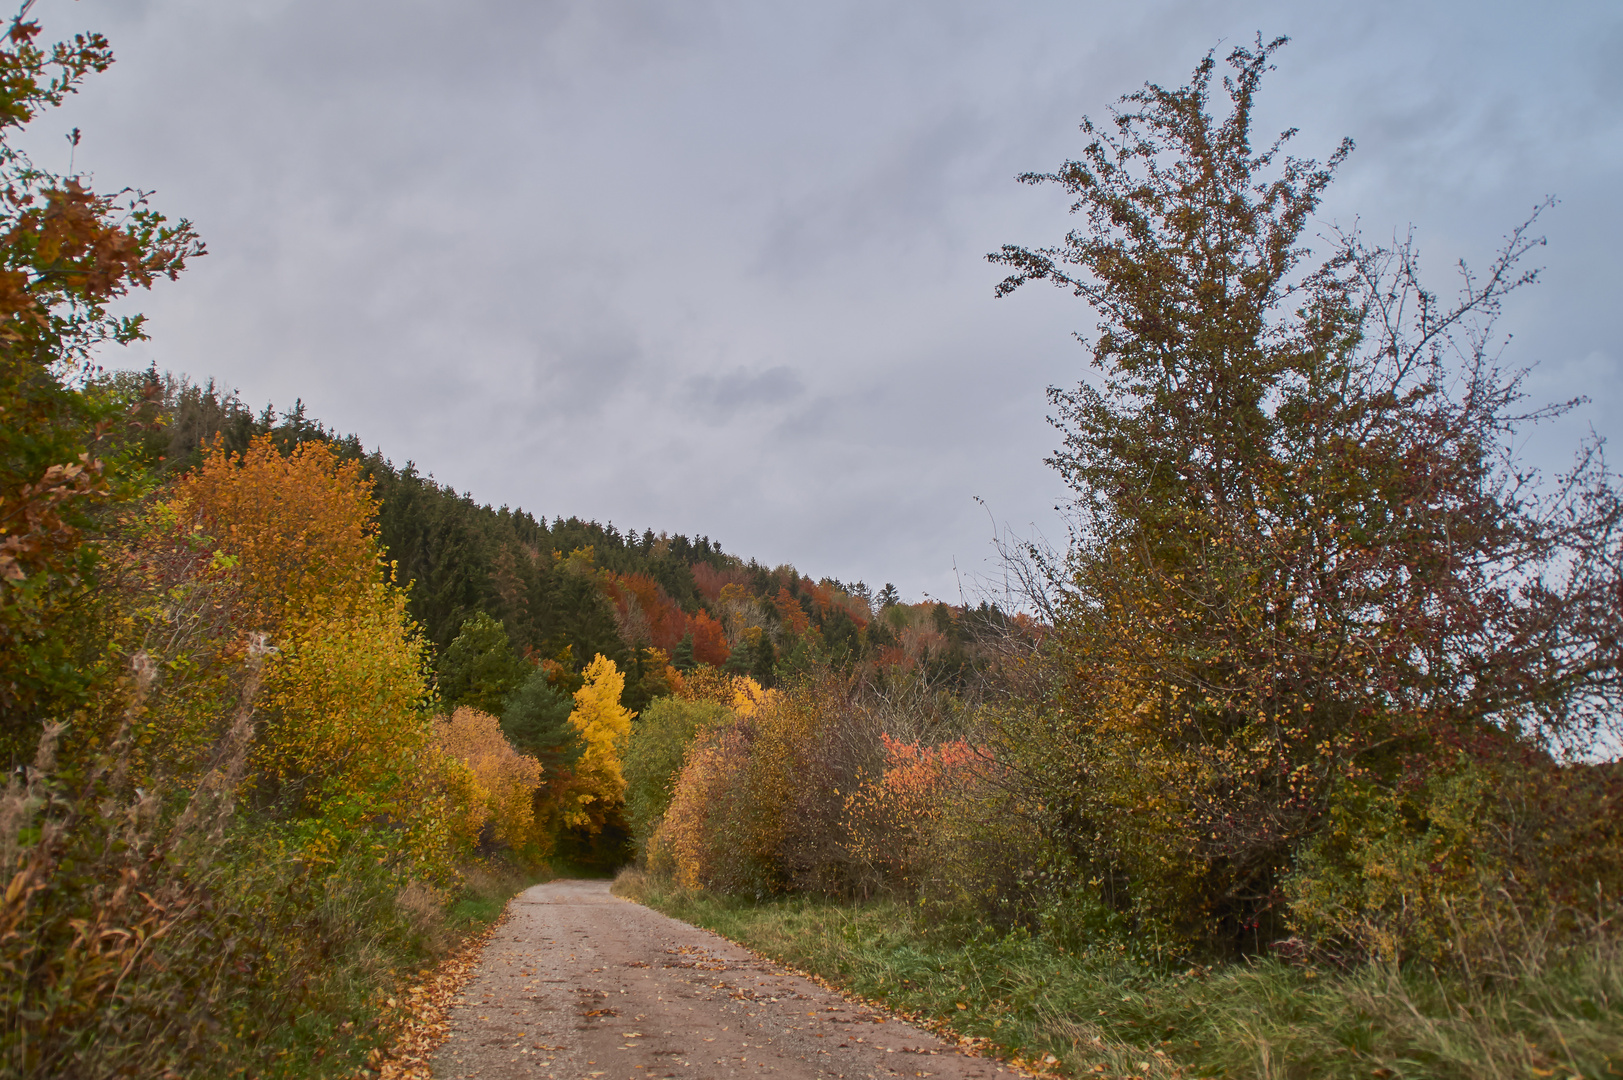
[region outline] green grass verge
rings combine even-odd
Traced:
[[[494,862],[463,868],[462,882],[449,896],[441,895],[415,909],[408,903],[398,914],[413,927],[411,934],[389,933],[355,918],[352,947],[336,952],[321,984],[306,987],[306,1007],[293,1023],[258,1032],[246,1025],[238,1033],[238,1060],[219,1062],[217,1074],[304,1080],[311,1078],[348,1078],[360,1075],[374,1050],[386,1050],[393,1040],[384,1003],[391,994],[431,973],[438,961],[498,919],[513,896],[528,886],[557,876],[550,870]]]
[[[1370,967],[1344,972],[1265,961],[1179,971],[1153,966],[1108,943],[1071,953],[1023,931],[999,935],[986,929],[928,926],[918,910],[887,901],[850,905],[799,896],[755,903],[678,890],[631,872],[620,879],[615,891],[896,1009],[940,1022],[1034,1062],[1052,1055],[1057,1073],[1124,1077],[1391,1078],[1474,1080],[1623,1077],[1623,949],[1615,929],[1551,954],[1517,980],[1475,984],[1422,970]]]

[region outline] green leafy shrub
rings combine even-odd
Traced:
[[[623,765],[626,782],[626,817],[633,830],[639,855],[646,856],[647,841],[670,805],[685,757],[698,738],[732,719],[733,714],[725,705],[712,701],[695,701],[669,696],[656,699],[636,719]]]
[[[1515,973],[1522,957],[1546,940],[1602,918],[1623,892],[1623,769],[1616,765],[1558,765],[1545,759],[1479,761],[1461,756],[1448,771],[1439,770],[1413,789],[1395,790],[1370,782],[1346,782],[1332,799],[1329,825],[1309,844],[1285,886],[1293,929],[1327,949],[1388,961],[1415,959],[1483,972]]]

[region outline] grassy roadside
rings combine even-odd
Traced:
[[[257,1060],[228,1070],[231,1075],[286,1078],[361,1077],[375,1075],[380,1063],[388,1062],[420,1003],[408,988],[431,979],[445,962],[456,959],[465,944],[482,935],[500,916],[513,894],[556,875],[544,868],[532,870],[501,863],[462,867],[462,882],[450,893],[409,887],[394,898],[391,927],[379,924],[377,911],[357,908],[349,918],[350,945],[334,957],[321,985],[307,988],[306,1009],[295,1024],[271,1034],[254,1048]]]
[[[987,1040],[1031,1062],[1054,1058],[1050,1067],[1064,1074],[1124,1077],[1395,1078],[1478,1080],[1623,1077],[1623,947],[1614,928],[1562,953],[1542,958],[1513,983],[1442,982],[1432,972],[1371,968],[1342,973],[1270,961],[1177,971],[1152,966],[1109,944],[1070,953],[1022,931],[1007,935],[926,927],[915,910],[888,901],[851,906],[799,896],[756,903],[676,890],[631,871],[618,881],[615,891],[903,1012],[944,1023],[960,1034]]]

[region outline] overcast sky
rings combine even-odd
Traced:
[[[1541,198],[1562,200],[1543,222],[1545,282],[1506,308],[1510,362],[1541,365],[1531,387],[1541,399],[1587,394],[1594,402],[1528,445],[1549,466],[1586,431],[1623,434],[1619,300],[1623,175],[1623,6],[1613,2],[956,2],[547,2],[543,0],[40,0],[47,32],[104,31],[119,60],[30,136],[41,165],[67,168],[66,130],[84,130],[75,164],[103,188],[154,188],[159,209],[194,220],[211,249],[181,280],[140,298],[153,340],[105,361],[215,377],[256,406],[302,398],[313,416],[490,503],[712,537],[746,558],[956,600],[959,579],[993,573],[992,521],[1057,533],[1044,388],[1081,378],[1087,354],[1069,335],[1095,322],[1080,302],[1047,287],[993,300],[1000,273],[982,257],[1005,242],[1052,243],[1069,226],[1061,193],[1015,184],[1016,172],[1054,168],[1081,149],[1076,123],[1147,80],[1181,84],[1205,50],[1283,33],[1294,38],[1263,87],[1263,126],[1300,128],[1296,153],[1324,157],[1344,134],[1358,142],[1319,223],[1359,221],[1376,239],[1413,224],[1439,287],[1458,256],[1480,263]]]

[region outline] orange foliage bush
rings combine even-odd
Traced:
[[[955,804],[955,796],[974,784],[987,760],[985,752],[960,738],[933,747],[899,741],[885,732],[879,737],[885,753],[886,767],[877,781],[865,783],[846,798],[846,812],[851,825],[853,854],[895,884],[915,884],[946,815]]]
[[[726,727],[711,741],[691,749],[677,780],[674,796],[648,844],[649,867],[671,876],[685,888],[727,891],[752,891],[763,883],[767,874],[759,853],[736,846],[728,819],[736,820],[745,807],[735,805],[742,795],[737,780],[748,766],[750,733],[734,725]]]
[[[451,760],[465,767],[468,796],[459,813],[456,833],[467,842],[477,841],[488,822],[496,841],[518,849],[534,843],[533,795],[542,783],[542,766],[536,758],[518,753],[507,740],[496,717],[465,706],[434,722],[437,747]]]
[[[735,721],[713,732],[707,741],[692,748],[677,780],[673,800],[649,844],[651,866],[668,871],[689,887],[748,892],[776,889],[784,882],[780,851],[800,795],[817,715],[806,692],[791,696],[762,689],[750,679],[717,679],[709,691],[735,711]]]

